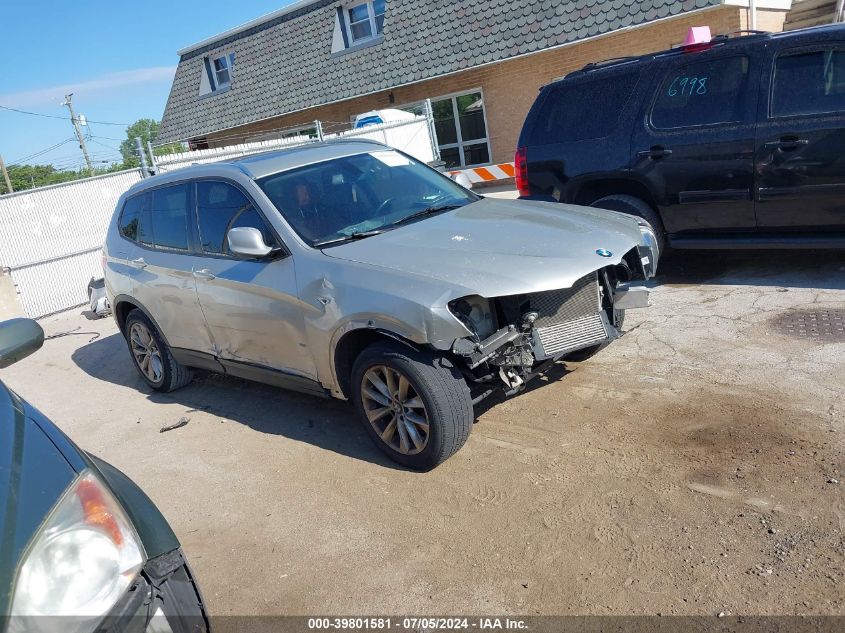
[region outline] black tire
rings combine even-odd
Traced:
[[[581,349],[564,356],[565,361],[579,362],[587,360],[606,347],[609,343],[605,342],[600,344]],[[614,326],[620,331],[623,326],[625,317],[625,310],[614,310]]]
[[[470,392],[465,380],[448,359],[391,341],[376,343],[364,349],[355,361],[352,372],[352,400],[363,425],[379,449],[396,462],[414,470],[427,471],[439,465],[462,447],[470,434],[474,418]],[[388,439],[401,444],[398,427],[402,411],[411,418],[411,408],[403,406],[397,390],[388,403],[373,400],[371,394],[384,398],[384,393],[378,390],[368,377],[377,376],[386,377],[383,371],[390,369],[409,382],[405,396],[415,395],[406,402],[421,400],[424,407],[422,411],[428,426],[424,446],[416,453],[408,454],[384,439],[376,429],[379,424],[384,427],[383,432],[389,433],[387,426],[394,423],[394,433]],[[421,439],[422,426],[413,426],[417,437]],[[377,418],[372,424],[369,419],[368,411]],[[379,406],[387,412],[379,416]],[[403,421],[404,429],[412,425]],[[365,395],[364,386],[370,393]],[[404,435],[407,442],[408,431]]]
[[[603,197],[591,203],[590,206],[624,213],[642,218],[650,224],[656,236],[661,256],[665,253],[666,244],[665,229],[658,213],[647,203],[641,199],[631,195],[619,194]]]
[[[128,314],[124,327],[124,334],[134,365],[146,383],[155,390],[162,392],[169,392],[184,386],[191,381],[193,374],[189,368],[177,362],[174,358],[167,344],[151,320],[139,309],[134,309]],[[146,366],[139,358],[137,344],[132,341],[133,334],[140,333],[144,330],[149,334],[151,341],[146,348],[151,351],[147,354],[147,362]],[[160,360],[158,364],[152,363],[157,351]],[[145,343],[143,336],[139,342]]]

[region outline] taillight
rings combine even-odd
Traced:
[[[527,156],[527,151],[525,147],[519,147],[515,154],[515,177],[517,190],[520,196],[529,196],[531,193],[528,181]]]

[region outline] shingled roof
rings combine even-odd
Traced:
[[[342,55],[331,55],[332,37],[338,0],[305,0],[243,28],[183,50],[157,139],[158,143],[192,138],[311,107],[368,94],[537,51],[697,9],[720,4],[719,0],[387,0],[382,43]],[[198,97],[204,57],[226,52],[237,55],[230,91],[203,98]]]

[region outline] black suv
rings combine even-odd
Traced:
[[[517,184],[522,198],[547,199],[611,209],[644,217],[673,248],[718,248],[845,247],[845,24],[781,33],[715,37],[710,42],[642,56],[592,64],[542,88],[523,125],[516,155]]]

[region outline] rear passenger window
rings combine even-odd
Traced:
[[[152,225],[152,239],[155,247],[188,251],[188,230],[189,188],[187,184],[181,184],[157,189],[152,192],[152,208],[150,213]]]
[[[845,49],[830,48],[825,50],[778,56],[775,62],[771,104],[771,115],[775,117],[782,116],[815,114],[845,111]]]
[[[651,123],[653,127],[661,129],[681,128],[743,121],[750,92],[748,81],[749,59],[743,55],[689,64],[674,69],[666,76],[661,85],[651,113]]]
[[[622,111],[634,89],[638,78],[638,73],[615,74],[606,74],[585,80],[564,81],[550,87],[549,92],[536,116],[531,144],[538,145],[602,138],[607,136],[614,131]]]
[[[276,241],[268,225],[246,196],[237,188],[227,183],[212,181],[199,181],[197,185],[197,203],[200,238],[203,251],[207,253],[220,254],[228,253],[226,237],[229,229],[237,227],[252,227],[260,230],[268,247],[276,246]]]

